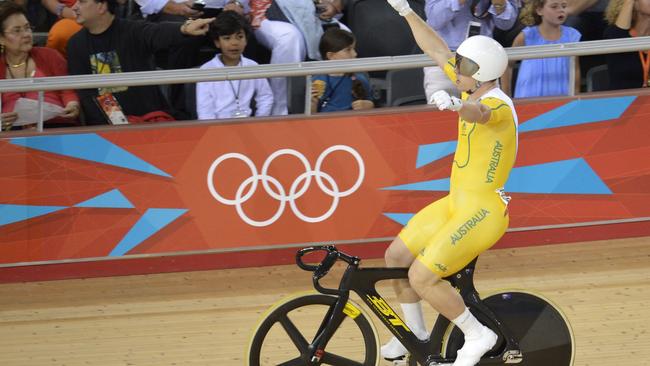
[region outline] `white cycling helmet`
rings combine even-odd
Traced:
[[[505,71],[508,63],[508,57],[503,47],[496,41],[489,37],[481,35],[477,35],[468,38],[462,42],[456,51],[456,64],[462,74],[466,76],[470,76],[480,82],[487,82],[501,77]]]

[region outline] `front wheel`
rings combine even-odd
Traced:
[[[291,297],[283,300],[268,310],[265,317],[258,326],[250,343],[248,355],[248,366],[282,365],[289,366],[307,365],[308,347],[316,335],[328,312],[336,304],[338,297],[320,294],[311,294]],[[379,342],[375,328],[364,314],[361,307],[349,300],[344,311],[346,316],[339,328],[335,332],[325,349],[319,364],[341,366],[375,366],[379,364],[378,349]]]
[[[507,327],[518,342],[522,355],[522,361],[517,365],[528,366],[569,366],[573,364],[575,350],[574,339],[570,326],[564,315],[558,307],[540,296],[529,293],[513,291],[494,294],[482,300]],[[456,352],[464,343],[462,332],[452,324],[448,324],[447,330],[441,353],[445,358],[456,358]],[[478,365],[488,364],[483,361]]]

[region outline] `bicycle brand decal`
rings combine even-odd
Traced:
[[[386,302],[383,298],[374,296],[366,295],[369,300],[376,310],[378,310],[391,325],[403,327],[406,331],[411,332],[411,331]]]
[[[355,306],[349,302],[347,302],[342,312],[351,318],[354,319],[360,315],[361,311]]]
[[[341,198],[351,195],[360,187],[365,175],[365,166],[361,155],[354,149],[345,145],[334,145],[323,151],[317,159],[314,170],[304,154],[292,149],[281,149],[274,152],[266,159],[259,174],[257,168],[250,158],[240,153],[227,153],[218,157],[210,166],[207,176],[207,182],[210,193],[220,203],[235,207],[240,218],[249,225],[259,227],[269,226],[278,220],[283,213],[287,202],[295,215],[304,222],[313,223],[324,221],[330,217],[336,209]],[[245,179],[238,187],[234,199],[224,198],[216,189],[214,185],[214,176],[216,168],[223,162],[229,159],[235,159],[240,160],[246,164],[250,170],[251,176]],[[335,179],[329,174],[321,170],[323,162],[329,154],[336,151],[343,151],[348,153],[356,160],[358,167],[358,175],[353,185],[346,190],[341,191]],[[283,155],[290,155],[295,157],[303,164],[305,171],[296,178],[291,185],[288,194],[278,179],[267,174],[270,166],[274,159]],[[260,182],[264,191],[272,198],[279,201],[279,207],[273,216],[266,220],[258,221],[250,218],[244,211],[242,205],[253,196]],[[301,212],[295,202],[306,193],[312,182],[312,176],[321,191],[333,199],[329,209],[322,216],[312,217],[308,216]]]

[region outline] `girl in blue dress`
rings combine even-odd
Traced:
[[[513,42],[513,47],[537,45],[570,43],[580,41],[582,35],[574,28],[563,25],[567,17],[567,0],[529,0],[521,11],[520,20],[526,27],[520,32]],[[569,95],[569,57],[553,57],[555,58],[532,59],[521,60],[513,95],[511,91],[512,62],[508,70],[502,79],[503,89],[507,94],[512,95],[516,98]],[[576,58],[575,84],[577,93],[579,91],[580,81],[579,63]]]

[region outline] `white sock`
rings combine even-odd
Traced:
[[[402,303],[400,304],[402,311],[404,315],[404,320],[406,324],[417,337],[421,339],[426,339],[428,335],[420,301],[415,303]]]
[[[451,321],[461,330],[467,339],[475,338],[479,336],[483,328],[483,324],[478,321],[471,313],[466,306],[464,312],[456,318]]]

